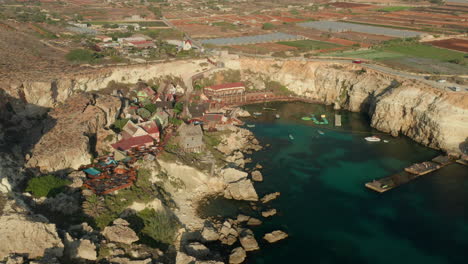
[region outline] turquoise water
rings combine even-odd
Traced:
[[[333,125],[333,110],[325,106],[300,103],[275,103],[267,106],[278,109],[281,119],[274,119],[275,112],[264,112],[258,119],[249,119],[246,123],[255,123],[256,127],[251,129],[263,145],[270,144],[268,148],[252,155],[253,160],[263,165],[264,182],[255,184],[260,195],[276,191],[281,192],[281,197],[270,204],[280,212],[277,216],[265,220],[263,225],[253,230],[259,242],[264,233],[279,229],[284,230],[291,235],[288,239],[274,244],[261,243],[261,251],[248,254],[247,263],[269,264],[278,263],[370,263],[375,264],[406,263],[443,264],[468,263],[468,168],[461,165],[452,165],[432,174],[427,175],[382,195],[364,188],[364,183],[399,171],[410,164],[432,159],[438,152],[422,146],[404,137],[394,138],[387,135],[378,135],[383,139],[388,139],[389,143],[371,143],[364,141],[364,137],[379,132],[369,127],[369,120],[362,114],[342,112],[343,126],[339,131],[329,130],[325,128],[335,129]],[[316,127],[309,121],[303,121],[299,118],[309,113],[326,114],[332,125]],[[261,110],[263,105],[247,106],[251,112]],[[322,130],[325,134],[320,136],[317,130]],[[293,134],[294,140],[289,139],[289,134]]]

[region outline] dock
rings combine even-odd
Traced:
[[[399,186],[409,182],[419,177],[430,173],[439,169],[455,162],[455,160],[448,156],[441,156],[436,157],[430,161],[426,161],[421,163],[417,163],[405,168],[402,172],[391,175],[380,179],[365,183],[365,187],[377,192],[382,193],[386,192]]]
[[[335,125],[336,127],[340,127],[342,124],[341,119],[341,115],[335,114]]]

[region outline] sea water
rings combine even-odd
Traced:
[[[264,182],[254,184],[260,196],[272,192],[281,191],[281,196],[267,205],[278,210],[278,214],[270,218],[262,219],[265,223],[253,229],[262,250],[248,253],[247,263],[269,264],[280,263],[330,263],[382,264],[409,263],[413,264],[468,263],[468,168],[461,165],[451,165],[431,174],[426,175],[381,195],[364,187],[365,183],[400,171],[413,163],[430,160],[441,153],[425,147],[405,137],[391,137],[371,128],[367,115],[343,111],[337,112],[323,105],[300,103],[270,103],[265,107],[277,109],[273,111],[263,110],[264,104],[252,105],[245,108],[251,112],[262,111],[262,116],[245,120],[250,124],[255,124],[255,128],[249,128],[266,148],[252,155],[253,165],[258,162],[263,166]],[[263,235],[274,230],[283,230],[289,234],[289,238],[270,245],[262,239]],[[325,114],[330,121],[330,125],[316,125],[311,121],[302,121],[301,117],[312,114],[318,116]],[[367,142],[363,138],[374,134],[390,142]],[[333,127],[334,113],[342,114],[342,127]],[[279,114],[281,118],[275,120],[275,114]]]

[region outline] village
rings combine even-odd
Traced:
[[[227,107],[230,103],[239,103],[245,99],[245,85],[240,82],[209,86],[198,90],[189,96],[185,95],[181,87],[172,83],[163,89],[157,89],[143,82],[136,84],[136,89],[129,92],[130,98],[124,97],[122,91],[116,91],[124,102],[124,108],[120,118],[114,124],[117,141],[111,144],[113,151],[107,155],[95,158],[93,163],[79,168],[85,172],[88,178],[84,186],[98,195],[105,195],[124,188],[130,187],[137,180],[138,160],[155,160],[167,148],[176,149],[187,154],[204,152],[206,148],[203,134],[226,130],[231,125],[243,125],[242,121],[238,119],[239,109]]]

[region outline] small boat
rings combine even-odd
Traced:
[[[389,140],[383,140],[384,143],[389,143]]]
[[[294,137],[290,134],[289,133],[289,138],[292,140],[294,140]]]
[[[372,137],[366,137],[365,140],[369,142],[380,142],[381,140],[381,139],[375,136],[370,136]]]
[[[250,128],[254,128],[255,126],[255,124],[247,124],[246,126]]]
[[[263,107],[263,110],[275,111],[277,110],[273,108]]]
[[[259,116],[263,114],[260,112],[254,112],[253,115],[255,116]]]
[[[302,117],[301,119],[306,121],[310,121],[312,119],[309,117]]]
[[[326,134],[322,131],[320,130],[316,131],[318,132],[318,134],[322,135]]]
[[[280,117],[279,113],[278,115],[277,113],[275,116],[276,119],[279,119]]]

